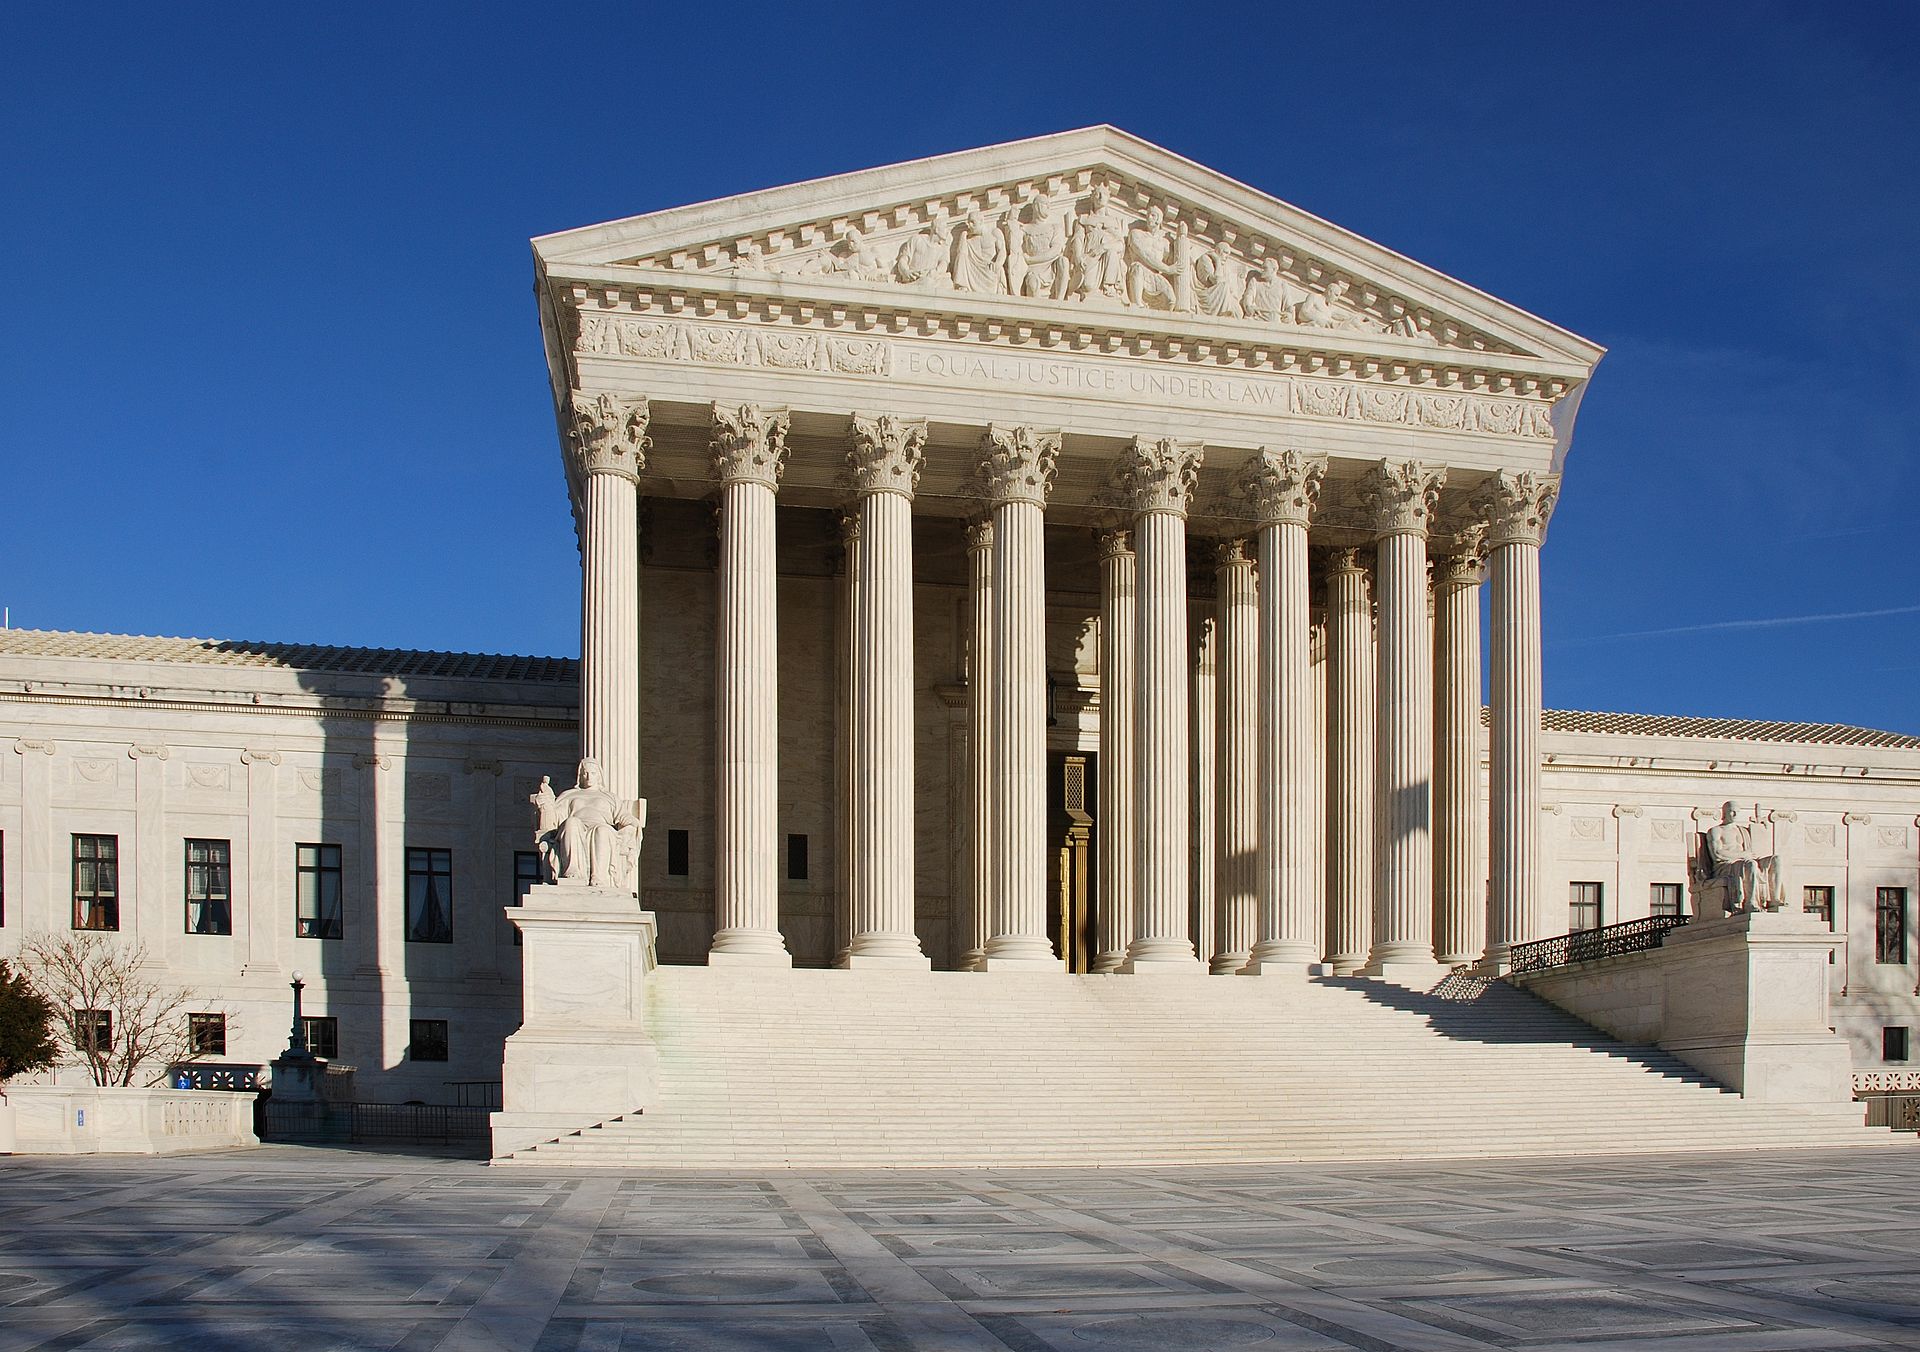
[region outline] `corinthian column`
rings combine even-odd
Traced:
[[[967,661],[967,713],[969,780],[969,942],[959,965],[963,970],[980,970],[993,929],[992,825],[994,788],[992,776],[992,638],[994,597],[993,574],[994,535],[991,518],[979,518],[967,526],[970,628]]]
[[[1125,971],[1202,971],[1189,932],[1189,726],[1185,516],[1196,482],[1203,449],[1199,443],[1137,438],[1119,463],[1120,487],[1130,500],[1138,558],[1138,651],[1135,744],[1136,867],[1138,906]]]
[[[1480,676],[1479,588],[1482,576],[1481,544],[1476,538],[1464,549],[1437,561],[1434,574],[1435,699],[1434,850],[1434,939],[1437,962],[1450,966],[1477,960],[1485,945],[1485,898],[1478,861],[1482,837],[1479,784]]]
[[[854,415],[848,462],[860,525],[852,641],[850,761],[855,793],[850,829],[850,946],[840,965],[929,968],[914,928],[914,803],[912,570],[911,503],[920,472],[926,429],[924,421]]]
[[[607,789],[622,801],[638,797],[639,711],[637,482],[648,450],[649,405],[645,399],[622,399],[606,393],[589,396],[575,391],[568,436],[579,488],[579,515],[582,562],[581,717],[580,758],[598,760]]]
[[[1328,671],[1327,884],[1326,955],[1336,975],[1350,975],[1364,966],[1372,941],[1375,740],[1374,735],[1376,654],[1367,564],[1360,551],[1344,548],[1331,554],[1327,572]]]
[[[992,425],[984,437],[980,470],[984,497],[992,509],[993,579],[991,758],[994,785],[991,830],[993,862],[993,928],[982,969],[1030,968],[1063,969],[1046,931],[1046,869],[1044,508],[1058,459],[1059,435],[1029,428]]]
[[[1428,609],[1426,541],[1446,469],[1410,461],[1383,461],[1362,481],[1361,492],[1375,536],[1379,615],[1377,714],[1376,910],[1373,943],[1367,971],[1384,976],[1417,975],[1434,965],[1432,941],[1432,698],[1431,630]]]
[[[1220,541],[1216,561],[1216,604],[1218,623],[1215,703],[1215,900],[1217,931],[1209,969],[1216,974],[1237,972],[1246,965],[1258,935],[1259,766],[1264,740],[1258,702],[1260,600],[1253,559],[1244,538]]]
[[[1558,491],[1558,476],[1499,471],[1474,496],[1473,505],[1487,519],[1491,595],[1491,659],[1489,904],[1487,962],[1501,965],[1511,945],[1545,937],[1540,828],[1541,798],[1539,735],[1543,695],[1539,552]]]
[[[1097,973],[1116,972],[1124,965],[1133,930],[1135,894],[1134,758],[1133,754],[1136,644],[1136,561],[1128,531],[1110,530],[1100,535],[1101,583],[1100,648],[1099,802],[1096,832],[1099,897],[1097,951],[1091,969]]]
[[[1308,532],[1325,474],[1326,458],[1262,450],[1244,468],[1236,487],[1257,523],[1260,572],[1257,723],[1259,737],[1258,940],[1244,969],[1250,974],[1289,972],[1301,975],[1319,958],[1317,915],[1320,903],[1314,891],[1313,789],[1314,749],[1311,619],[1308,583]]]
[[[777,694],[775,494],[784,463],[787,413],[748,405],[729,407],[716,404],[713,409],[712,467],[720,488],[720,550],[716,664],[718,673],[715,922],[709,964],[792,965],[777,925]]]

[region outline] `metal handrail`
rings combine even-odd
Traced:
[[[1683,916],[1654,916],[1513,946],[1509,952],[1509,971],[1520,974],[1602,958],[1658,949],[1669,932],[1688,923],[1689,917]]]

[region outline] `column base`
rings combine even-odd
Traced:
[[[1091,974],[1112,974],[1120,971],[1126,960],[1125,951],[1102,952],[1095,956],[1090,968]]]
[[[1388,961],[1376,963],[1371,962],[1354,975],[1380,980],[1385,983],[1424,993],[1430,991],[1452,973],[1453,968],[1432,962],[1406,961]]]
[[[1120,971],[1127,974],[1161,976],[1187,976],[1204,977],[1210,974],[1207,967],[1196,956],[1178,957],[1139,956],[1129,958]]]
[[[1365,956],[1341,955],[1329,958],[1325,963],[1329,975],[1345,977],[1359,974],[1366,963]]]
[[[964,971],[975,971],[982,970],[982,964],[985,958],[984,951],[979,949],[973,949],[962,955],[957,964],[955,970]]]
[[[873,970],[882,969],[931,971],[931,959],[922,954],[888,953],[849,953],[839,957],[834,966],[840,970]]]
[[[752,950],[714,950],[709,952],[707,963],[710,967],[790,968],[794,965],[791,955],[783,951],[775,952]]]
[[[1210,974],[1217,975],[1235,974],[1243,970],[1251,959],[1247,951],[1226,953],[1218,953],[1213,956],[1208,965]]]
[[[1330,964],[1278,958],[1272,959],[1250,959],[1239,971],[1239,975],[1255,977],[1289,977],[1302,980],[1315,975],[1331,974]]]
[[[1064,961],[1052,953],[1049,947],[1045,953],[1018,953],[997,955],[989,951],[976,971],[996,973],[1016,972],[1064,974],[1066,969]]]

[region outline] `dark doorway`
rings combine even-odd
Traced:
[[[1090,972],[1098,939],[1098,889],[1092,845],[1095,816],[1096,759],[1091,753],[1057,752],[1049,755],[1048,770],[1049,931],[1069,973]]]

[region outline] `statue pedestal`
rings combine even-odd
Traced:
[[[568,884],[541,884],[530,887],[523,905],[506,911],[523,936],[523,1023],[505,1044],[502,1110],[492,1116],[493,1150],[497,1156],[649,1106],[657,1095],[657,1052],[645,1028],[646,981],[655,963],[655,919],[627,891]]]

